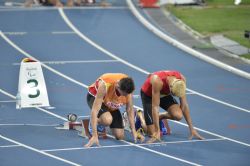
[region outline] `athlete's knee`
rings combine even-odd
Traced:
[[[179,113],[174,113],[176,114],[172,115],[174,120],[180,121],[183,117],[183,116],[182,112],[177,112]]]
[[[179,106],[180,105],[174,104],[176,105],[172,105],[169,109],[168,111],[170,115],[170,119],[177,120],[175,121],[179,121],[183,118],[183,114],[182,111]]]
[[[110,126],[113,120],[113,119],[110,113],[106,112],[108,113],[104,113],[100,118],[100,123],[106,126]]]
[[[116,139],[119,140],[123,140],[124,138],[124,134],[122,133],[116,133],[115,136]]]

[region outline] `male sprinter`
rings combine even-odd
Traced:
[[[160,139],[159,119],[170,119],[178,121],[182,119],[183,115],[189,127],[190,135],[189,139],[191,139],[195,136],[199,139],[203,139],[193,127],[189,108],[186,97],[186,81],[184,77],[180,72],[176,71],[158,71],[149,75],[142,86],[141,91],[141,98],[143,106],[145,119],[147,127],[147,133],[153,137],[148,141],[150,143]],[[167,111],[159,115],[159,107]],[[174,98],[174,96],[179,97],[180,106]]]
[[[135,88],[133,79],[124,74],[120,73],[106,73],[99,77],[93,84],[89,86],[88,90],[87,99],[88,104],[91,109],[91,116],[92,136],[88,143],[84,147],[89,147],[95,144],[99,145],[98,135],[97,130],[97,124],[101,124],[106,126],[110,126],[110,127],[115,138],[119,140],[124,139],[124,129],[122,116],[119,110],[120,106],[126,105],[126,111],[127,111],[132,132],[135,141],[136,143],[137,138],[137,134],[135,128],[133,107],[132,98],[132,93]]]

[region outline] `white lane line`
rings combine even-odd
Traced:
[[[18,6],[22,7],[21,6],[23,7],[24,5],[24,3],[19,2],[5,1],[4,5],[7,7]]]
[[[31,124],[17,123],[14,124],[8,123],[9,124],[5,123],[7,124],[0,124],[0,126],[31,126],[46,127],[54,127],[60,125],[58,124]]]
[[[7,148],[18,147],[22,147],[19,145],[3,145],[5,146],[0,146],[0,148]]]
[[[84,61],[80,60],[78,61],[41,61],[41,63],[46,64],[60,65],[67,64],[75,64],[90,63],[115,63],[120,61],[114,60],[86,60]],[[20,63],[14,63],[11,65],[20,65]]]
[[[71,165],[77,166],[81,166],[81,165],[70,161],[56,156],[45,152],[32,147],[21,143],[12,139],[6,137],[0,134],[0,138],[1,138],[8,141],[23,147],[25,148],[36,152],[42,154],[51,158],[53,158],[57,160],[62,161],[62,162],[67,163]]]
[[[194,95],[195,93],[190,92],[186,92],[186,95]]]
[[[0,101],[0,103],[12,103],[17,101],[15,100],[4,100]]]
[[[205,142],[222,141],[226,139],[219,138],[217,139],[212,139],[198,140],[194,140],[178,141],[168,141],[156,143],[148,143],[136,144],[136,145],[143,146],[147,146],[151,147],[164,145],[165,147],[168,144],[175,144],[190,143],[201,142]],[[42,150],[43,151],[47,152],[64,151],[81,150],[93,149],[97,149],[112,148],[116,148],[129,147],[133,147],[134,145],[126,144],[124,145],[112,145],[102,146],[86,147],[69,148],[54,149]]]
[[[3,34],[8,35],[20,36],[30,34],[44,34],[48,33],[46,34],[61,35],[68,35],[75,34],[75,32],[71,31],[53,31],[51,32],[28,32],[30,33],[26,32],[3,32]]]
[[[52,34],[56,35],[67,34],[65,35],[70,34],[75,34],[75,32],[71,31],[55,31],[51,32]]]
[[[71,22],[65,14],[63,10],[64,9],[58,9],[59,12],[61,16],[69,27],[74,31],[75,31],[78,36],[87,42],[91,45],[95,47],[102,52],[111,57],[134,69],[145,74],[150,74],[149,72],[122,59],[110,52],[104,48],[97,44],[93,41],[87,37],[76,28]],[[250,113],[250,110],[245,109],[219,100],[208,96],[187,88],[187,90],[200,96],[225,105],[245,112]]]
[[[26,35],[28,33],[26,32],[2,32],[6,35]]]
[[[0,6],[0,12],[23,11],[37,11],[54,10],[58,10],[58,8],[56,7],[51,7],[39,6],[35,6],[31,8],[29,8],[17,6],[8,7],[4,6]],[[126,6],[109,6],[105,7],[99,6],[85,6],[87,7],[81,6],[83,7],[62,7],[67,10],[67,9],[74,10],[83,10],[81,9],[88,10],[122,10],[126,9],[127,11],[128,7]]]

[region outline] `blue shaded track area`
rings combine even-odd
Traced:
[[[249,165],[250,143],[250,109],[250,81],[244,78],[205,62],[169,44],[144,27],[136,18],[124,2],[117,1],[117,6],[102,8],[85,7],[77,9],[64,9],[60,10],[48,8],[30,10],[6,10],[0,9],[0,67],[0,129],[0,165],[8,166],[23,165],[105,165],[139,165],[150,166],[155,164],[182,165]],[[56,130],[54,127],[64,123],[66,116],[70,113],[74,113],[80,116],[90,116],[90,110],[86,103],[87,86],[93,82],[100,75],[108,72],[125,73],[133,77],[136,85],[135,95],[139,95],[140,88],[148,74],[158,70],[177,70],[184,74],[187,80],[189,106],[193,124],[199,133],[207,139],[203,140],[188,140],[189,132],[185,120],[178,122],[170,121],[171,135],[162,136],[163,142],[154,144],[139,143],[135,144],[129,138],[124,141],[118,141],[111,137],[107,139],[100,139],[101,147],[84,148],[83,145],[89,141],[78,136],[76,130]],[[43,66],[43,72],[46,82],[51,107],[42,109],[32,108],[17,110],[15,106],[15,96],[17,92],[20,63],[22,59],[28,56],[32,56],[48,67]],[[141,107],[140,98],[134,97],[134,105]]]

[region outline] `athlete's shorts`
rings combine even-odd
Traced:
[[[50,0],[39,0],[39,3],[44,6],[52,6],[52,4],[48,1]]]
[[[153,124],[152,107],[152,97],[147,96],[141,89],[141,98],[144,112],[144,116],[146,124],[147,125],[151,125]],[[172,95],[167,95],[169,96],[161,97],[160,100],[160,107],[165,110],[167,111],[169,107],[175,104],[179,104],[178,103]]]
[[[124,127],[123,128],[123,123],[122,116],[119,110],[114,110],[116,111],[110,111],[111,115],[113,119],[112,124],[111,122],[110,128],[118,128],[123,129]],[[87,96],[87,101],[88,105],[90,108],[91,110],[95,99],[95,97],[88,93]],[[100,110],[99,109],[98,116],[97,115],[98,119],[103,113],[108,112],[110,112],[107,109],[107,108],[103,103]]]

